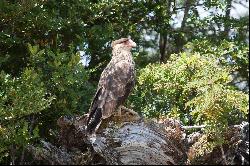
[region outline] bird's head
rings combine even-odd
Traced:
[[[111,45],[113,49],[122,49],[130,51],[132,48],[132,47],[136,47],[136,43],[129,38],[121,38],[121,39],[113,41]]]

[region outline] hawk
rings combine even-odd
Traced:
[[[87,132],[91,133],[97,129],[103,119],[110,117],[115,110],[121,111],[121,109],[130,110],[123,106],[124,102],[128,97],[135,84],[135,64],[132,57],[131,51],[132,47],[136,47],[136,43],[131,40],[132,39],[126,38],[121,38],[121,39],[113,41],[111,45],[112,49],[112,59],[101,74],[96,93],[93,99],[90,107],[89,114],[87,121]]]

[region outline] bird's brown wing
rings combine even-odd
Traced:
[[[93,124],[92,127],[96,127],[97,125],[101,120],[111,116],[112,112],[116,110],[119,106],[123,104],[131,91],[133,87],[134,83],[134,74],[133,67],[129,62],[125,61],[121,61],[115,64],[110,63],[105,69],[102,74],[100,80],[99,79],[98,89],[94,98],[92,102],[89,114],[89,116],[87,124]]]
[[[114,69],[113,69],[110,74],[109,72],[107,77],[104,77],[104,81],[100,80],[101,87],[107,92],[107,96],[105,96],[105,102],[103,106],[102,114],[103,118],[109,117],[112,113],[117,108],[124,103],[132,89],[134,84],[134,74],[133,67],[130,62],[124,61],[120,61],[114,65]]]

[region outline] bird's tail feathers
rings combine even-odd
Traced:
[[[87,125],[87,129],[86,129],[89,134],[90,134],[94,133],[92,132],[96,130],[98,125],[101,123],[102,113],[101,108],[97,108],[94,112],[93,116],[91,117],[89,117]]]
[[[97,109],[98,105],[97,104],[99,95],[100,95],[102,88],[99,88],[96,93],[93,99],[91,104],[89,116],[87,122],[88,125],[90,120],[92,118],[94,114]]]

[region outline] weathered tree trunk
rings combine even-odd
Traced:
[[[153,121],[142,120],[141,118],[129,116],[130,115],[125,115],[121,116],[114,116],[103,121],[102,124],[95,135],[86,135],[85,130],[86,116],[78,119],[71,119],[63,117],[58,120],[58,124],[61,129],[59,142],[60,144],[60,148],[47,142],[42,142],[44,148],[36,148],[30,145],[29,149],[33,154],[34,157],[39,160],[45,161],[49,164],[110,164],[115,165],[122,164],[142,164],[147,165],[184,164],[187,159],[184,134],[180,124],[176,121],[172,120],[164,121],[164,123],[157,123]]]
[[[205,137],[200,133],[192,138],[192,141],[186,136],[184,128],[178,121],[171,119],[165,119],[161,121],[146,120],[126,114],[121,116],[113,116],[103,121],[95,135],[87,135],[85,131],[86,117],[74,118],[62,117],[58,120],[58,124],[61,129],[59,136],[59,142],[55,146],[48,142],[42,141],[42,147],[29,146],[28,149],[31,153],[37,162],[54,165],[76,165],[94,165],[98,164],[113,165],[165,165],[196,164],[203,163],[207,164],[211,161],[216,164],[230,164],[234,163],[234,156],[242,143],[238,142],[243,137],[239,137],[239,130],[232,130],[227,136],[232,146],[228,148],[225,146],[210,153],[205,156],[199,156],[197,160],[197,155],[199,151],[199,146],[204,142],[200,141]],[[217,155],[215,161],[213,155]],[[243,148],[245,150],[248,148]]]

